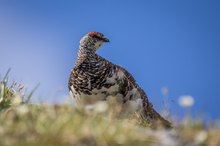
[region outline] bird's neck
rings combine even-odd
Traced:
[[[90,57],[92,59],[96,54],[95,50],[96,50],[94,46],[84,46],[80,45],[78,53],[78,59],[76,60],[81,60],[87,58],[89,59]]]

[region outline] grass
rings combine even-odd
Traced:
[[[107,112],[109,108],[99,108],[104,106],[100,103],[95,109],[91,111],[81,108],[77,108],[71,105],[65,104],[58,105],[38,104],[27,103],[25,99],[30,98],[29,95],[25,97],[22,91],[21,85],[14,84],[8,87],[8,83],[5,77],[0,83],[1,90],[0,91],[0,136],[0,146],[71,146],[69,145],[78,146],[118,146],[125,145],[125,146],[166,145],[172,146],[173,145],[220,145],[220,131],[217,123],[204,127],[202,120],[186,120],[176,125],[172,130],[154,129],[139,124],[137,119],[115,119]]]

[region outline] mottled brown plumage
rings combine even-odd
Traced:
[[[121,99],[124,108],[124,115],[131,115],[136,113],[144,120],[146,120],[152,124],[160,123],[167,128],[171,127],[171,124],[157,113],[154,109],[152,105],[149,101],[147,96],[143,90],[136,82],[132,75],[126,70],[120,66],[114,64],[96,54],[96,50],[105,42],[110,42],[103,34],[96,32],[90,32],[81,39],[80,43],[80,47],[78,53],[78,57],[73,69],[71,72],[69,80],[69,87],[70,93],[78,102],[82,101],[86,104],[92,104],[92,102],[90,101],[105,100],[110,96],[117,99]]]

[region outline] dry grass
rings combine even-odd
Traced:
[[[171,130],[167,130],[161,129],[153,130],[149,128],[138,125],[135,119],[125,120],[112,119],[104,113],[96,112],[87,112],[86,110],[74,108],[69,105],[39,105],[24,104],[20,105],[12,106],[0,114],[0,146],[10,146],[14,145],[21,146],[42,145],[47,146],[64,145],[88,146],[86,145],[97,146],[95,145],[106,146],[124,145],[128,146],[139,145],[173,145],[220,145],[220,131],[216,127],[212,127],[205,129],[200,122],[193,122],[182,124]]]
[[[113,117],[112,114],[108,114],[109,109],[101,105],[97,105],[96,110],[90,111],[81,108],[75,108],[71,105],[64,104],[60,105],[32,104],[25,102],[25,96],[21,94],[22,90],[13,91],[16,86],[7,87],[7,82],[1,81],[0,86],[1,88],[0,93],[1,97],[0,106],[0,146],[64,146],[111,146],[124,145],[126,146],[165,145],[173,146],[180,145],[220,145],[220,132],[218,124],[213,124],[204,128],[202,120],[190,120],[180,123],[171,130],[157,129],[157,130],[138,124],[138,119],[121,120]]]

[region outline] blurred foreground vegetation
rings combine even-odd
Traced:
[[[0,146],[71,146],[119,146],[123,145],[128,146],[165,145],[169,146],[188,145],[192,146],[197,145],[220,145],[220,129],[217,124],[214,124],[204,127],[202,120],[186,120],[176,125],[172,130],[158,129],[154,129],[138,124],[138,119],[121,120],[112,118],[110,114],[107,114],[108,109],[105,109],[101,103],[93,110],[88,110],[77,108],[71,105],[64,104],[60,105],[36,104],[31,104],[28,102],[31,95],[25,96],[23,93],[23,86],[14,83],[10,86],[7,85],[7,78],[3,78],[0,82]]]

